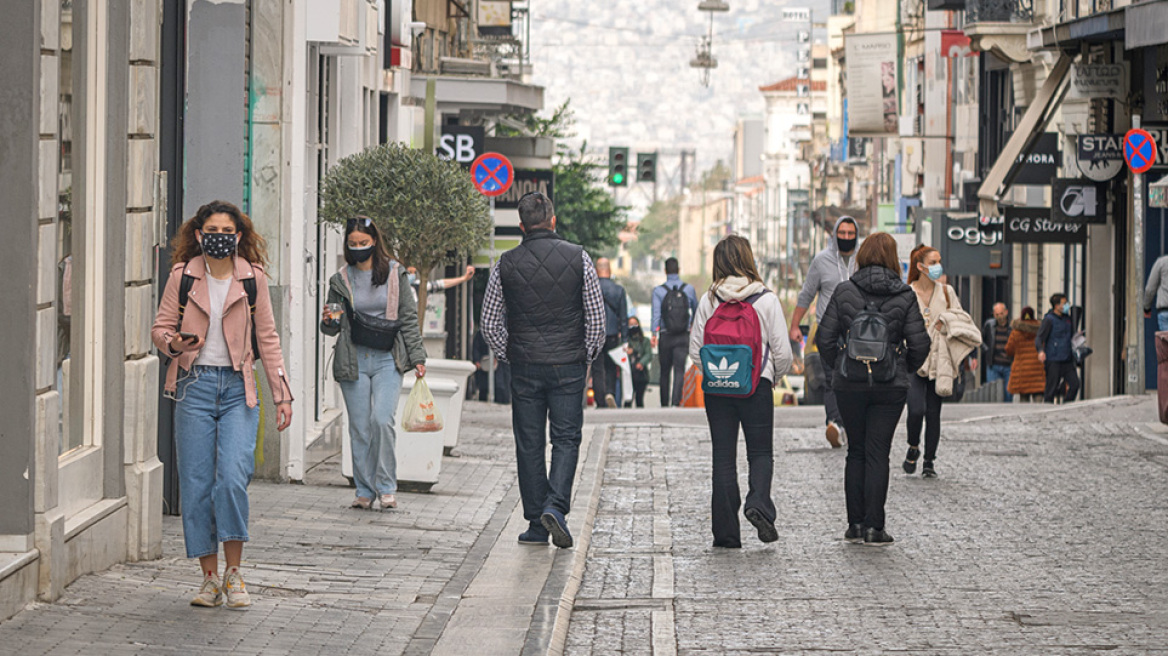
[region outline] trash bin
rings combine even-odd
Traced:
[[[1157,359],[1157,387],[1159,418],[1162,423],[1168,424],[1168,331],[1155,332],[1154,340]]]

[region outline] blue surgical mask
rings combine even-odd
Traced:
[[[940,279],[944,272],[942,265],[939,263],[928,266],[928,276],[930,279],[935,281]]]
[[[409,273],[407,274],[409,285],[413,286],[418,284],[418,278],[417,274],[413,273]]]

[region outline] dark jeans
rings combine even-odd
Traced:
[[[649,381],[647,373],[643,372],[638,373],[634,370],[632,379],[634,395],[634,400],[626,404],[626,407],[632,407],[634,401],[637,408],[644,408],[644,397]]]
[[[909,445],[919,447],[922,426],[926,421],[924,458],[927,462],[935,460],[941,431],[940,419],[942,404],[942,398],[936,394],[936,382],[910,372],[909,377],[910,384],[907,397],[908,416],[907,423]]]
[[[500,404],[510,404],[510,364],[505,362],[499,362],[496,367],[495,374],[495,387],[494,402]],[[475,372],[475,382],[478,393],[478,400],[483,401],[488,401],[489,377],[489,371],[479,370]]]
[[[610,350],[617,347],[620,343],[618,336],[606,337],[605,344],[594,360],[591,367],[591,379],[595,402],[597,408],[607,407],[605,403],[605,395],[610,394],[616,395],[617,390],[617,376],[619,372],[619,367],[608,354]]]
[[[1044,398],[1044,403],[1052,403],[1056,395],[1061,395],[1065,383],[1066,391],[1063,401],[1071,401],[1076,400],[1080,385],[1080,381],[1073,361],[1055,362],[1048,360],[1044,363],[1046,384]]]
[[[567,515],[570,509],[571,494],[582,436],[583,406],[587,368],[585,363],[557,365],[511,363],[512,414],[518,467],[518,478],[525,518],[530,522],[538,522],[545,508],[554,508]],[[550,471],[544,456],[549,432],[552,449]]]
[[[773,522],[776,517],[776,510],[771,495],[773,472],[773,435],[774,409],[771,381],[764,378],[759,380],[755,393],[748,398],[705,395],[705,408],[711,433],[712,451],[712,529],[714,537],[713,546],[735,548],[742,546],[738,515],[741,503],[736,464],[739,426],[745,436],[749,486],[744,508],[757,508],[765,518]]]
[[[833,422],[840,424],[842,420],[837,399],[837,394],[832,386],[833,372],[831,368],[823,367],[822,372],[824,391],[823,395],[825,410],[826,422]]]
[[[691,333],[687,332],[681,333],[668,333],[662,332],[659,336],[658,345],[661,407],[680,406],[684,382],[685,366]]]
[[[870,391],[837,391],[843,423],[848,435],[845,477],[845,487],[848,522],[878,529],[885,527],[885,506],[889,481],[889,457],[894,433],[906,403],[907,390],[892,388],[877,388]]]

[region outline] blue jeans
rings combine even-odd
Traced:
[[[1160,331],[1164,331],[1168,330],[1168,310],[1160,310],[1155,313],[1158,329]]]
[[[988,366],[986,379],[987,383],[999,380],[1004,381],[1003,385],[1007,388],[1004,399],[1006,403],[1012,403],[1013,399],[1013,395],[1009,393],[1008,388],[1011,371],[1011,365],[995,364]]]
[[[358,377],[355,381],[339,382],[349,417],[352,463],[357,496],[371,499],[379,495],[397,493],[394,419],[401,391],[402,378],[391,352],[373,349],[357,345]]]
[[[187,556],[193,558],[216,554],[219,542],[248,540],[249,503],[247,489],[254,471],[254,454],[260,409],[247,407],[243,374],[228,367],[195,366],[177,383],[174,419],[184,534]]]
[[[571,494],[582,436],[583,408],[587,369],[587,363],[556,365],[511,363],[512,412],[518,471],[518,478],[525,519],[532,523],[538,522],[545,508],[554,508],[567,516],[570,509]],[[545,454],[549,433],[552,447],[550,471],[547,465]]]

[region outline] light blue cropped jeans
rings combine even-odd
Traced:
[[[402,386],[402,375],[398,371],[391,352],[355,345],[358,362],[358,376],[356,381],[341,381],[340,385],[348,414],[354,480],[358,497],[373,499],[380,495],[397,493],[394,419]]]
[[[193,558],[216,554],[221,541],[248,541],[249,502],[247,488],[254,472],[254,454],[260,409],[247,407],[243,375],[229,367],[195,366],[178,381],[174,419],[184,534],[187,556]]]

